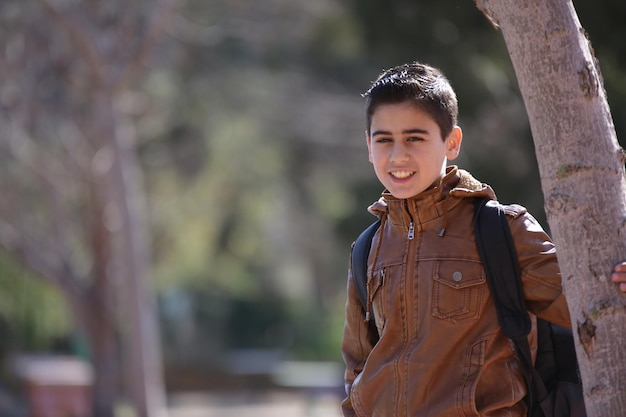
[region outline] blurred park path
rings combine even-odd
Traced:
[[[264,356],[237,355],[234,362],[240,367],[230,367],[228,373],[214,373],[201,368],[178,370],[170,374],[169,380],[174,388],[169,391],[167,398],[167,417],[275,417],[340,417],[340,401],[343,397],[342,366],[334,362],[273,361]],[[0,417],[72,417],[89,415],[90,368],[82,361],[67,357],[37,356],[23,356],[16,360],[15,369],[21,383],[12,390],[0,386]],[[115,406],[115,417],[133,417],[137,415],[127,403],[120,403]]]
[[[214,393],[178,393],[169,397],[169,417],[303,417],[340,417],[340,399],[336,395],[326,394],[305,393],[292,391],[277,391],[266,392]]]

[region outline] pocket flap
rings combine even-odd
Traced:
[[[434,280],[440,283],[456,289],[460,289],[482,284],[486,282],[484,270],[481,263],[477,262],[453,260],[438,261],[435,267],[434,276]]]

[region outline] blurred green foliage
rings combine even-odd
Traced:
[[[187,1],[145,78],[120,101],[134,117],[141,140],[139,150],[151,203],[149,214],[154,235],[155,287],[159,294],[164,346],[167,362],[217,363],[229,349],[278,349],[295,358],[339,360],[347,261],[351,241],[372,219],[365,209],[382,191],[366,158],[362,93],[382,69],[411,60],[426,61],[443,69],[457,90],[465,139],[459,164],[482,180],[493,185],[501,201],[525,204],[545,225],[539,179],[528,122],[501,34],[477,11],[472,1],[402,0],[287,1],[251,2],[241,0]],[[0,260],[0,324],[4,342],[25,349],[50,349],[52,340],[68,332],[68,319],[58,296],[4,258]],[[575,4],[600,60],[619,138],[626,128],[625,56],[622,52],[626,6],[618,0],[595,2],[580,0]]]
[[[29,273],[6,256],[0,254],[0,358],[4,359],[17,348],[27,351],[53,351],[59,349],[63,349],[71,343],[68,336],[71,332],[67,308],[59,293],[47,283]]]

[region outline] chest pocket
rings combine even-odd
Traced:
[[[479,319],[481,307],[488,292],[484,270],[479,262],[452,260],[441,260],[436,262],[433,274],[432,309],[432,316],[456,323]]]

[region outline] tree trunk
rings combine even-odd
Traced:
[[[92,407],[93,417],[114,417],[115,406],[120,390],[120,367],[118,351],[118,340],[113,318],[103,314],[104,309],[100,308],[102,299],[95,302],[91,312],[94,319],[87,329],[92,350],[92,364],[94,371],[94,378],[92,390]]]
[[[515,70],[530,122],[537,156],[548,221],[556,245],[574,330],[588,416],[622,416],[626,407],[626,363],[620,355],[626,334],[626,298],[609,279],[613,265],[625,259],[626,205],[624,167],[624,154],[617,142],[599,68],[571,1],[557,0],[476,0],[477,6],[502,32]]]
[[[96,176],[92,179],[93,187],[89,190],[92,196],[89,223],[89,227],[93,260],[92,276],[94,281],[86,300],[81,300],[84,306],[84,310],[89,313],[83,321],[87,321],[86,332],[91,345],[92,363],[94,370],[94,381],[92,391],[92,407],[93,417],[114,417],[115,404],[120,392],[121,371],[120,358],[118,352],[120,344],[116,315],[111,313],[115,311],[114,284],[108,275],[107,270],[110,264],[112,247],[107,229],[105,218],[106,197],[102,180]]]
[[[142,183],[141,169],[136,154],[134,128],[118,113],[114,113],[117,119],[115,124],[117,128],[113,139],[115,162],[112,167],[116,194],[119,198],[119,208],[121,213],[120,246],[122,251],[118,254],[123,262],[123,276],[129,299],[127,303],[129,323],[128,346],[129,357],[127,361],[128,380],[131,384],[130,391],[137,408],[138,417],[159,417],[166,416],[163,379],[161,363],[161,344],[158,323],[158,315],[152,289],[149,285],[149,280],[152,276],[151,272],[149,228],[146,216],[147,208]]]
[[[151,289],[147,284],[150,274],[150,264],[148,226],[142,219],[142,214],[147,212],[139,163],[135,154],[135,134],[132,128],[116,110],[113,99],[105,87],[94,92],[93,101],[94,105],[93,120],[96,129],[92,131],[92,138],[111,154],[112,159],[109,169],[103,173],[102,194],[106,196],[104,204],[117,220],[109,226],[108,243],[112,256],[108,261],[115,261],[114,275],[109,271],[108,280],[117,283],[116,300],[123,307],[120,316],[123,322],[122,351],[126,353],[122,359],[128,391],[138,417],[156,417],[166,415],[159,335],[156,310]],[[113,309],[104,308],[104,312],[112,313]],[[103,213],[108,210],[102,207],[98,209]]]

